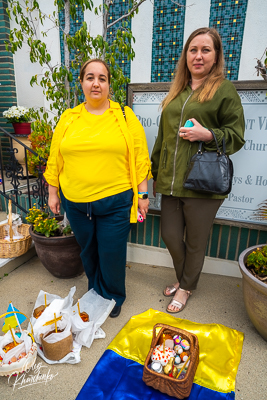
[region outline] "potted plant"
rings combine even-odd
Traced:
[[[264,53],[260,60],[258,58],[257,60],[257,64],[255,68],[257,69],[257,76],[261,75],[264,80],[267,81],[267,49],[265,49]],[[264,65],[261,60],[264,55],[266,56],[265,60],[264,61]]]
[[[27,222],[31,224],[29,231],[35,246],[38,257],[46,269],[54,276],[60,278],[72,278],[81,275],[84,271],[80,255],[81,250],[71,229],[71,228],[67,222],[66,216],[60,216],[52,218],[49,215],[45,210],[41,210],[34,206],[29,211],[28,215],[26,218]]]
[[[45,161],[40,161],[39,156],[46,160],[48,159],[50,150],[53,133],[53,129],[51,125],[48,121],[42,120],[37,120],[32,123],[32,129],[31,133],[28,137],[30,144],[30,148],[35,151],[39,155],[37,156],[32,153],[28,152],[27,158],[28,170],[31,175],[38,177],[38,173],[37,168],[40,164],[45,171]]]
[[[254,326],[263,338],[267,340],[267,244],[260,244],[262,245],[253,246],[244,250],[239,257],[239,266],[242,276],[243,295],[246,309],[249,317]],[[256,211],[254,215],[259,219],[267,219],[267,201],[264,201]]]
[[[31,131],[31,109],[25,108],[27,107],[17,106],[12,106],[7,110],[3,112],[3,116],[7,119],[8,123],[12,123],[15,133],[15,134],[20,135],[29,135]]]

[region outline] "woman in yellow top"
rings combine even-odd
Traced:
[[[73,231],[81,248],[81,257],[85,271],[89,281],[89,289],[94,288],[97,293],[107,299],[115,299],[116,305],[109,316],[118,317],[126,296],[125,289],[125,275],[127,240],[131,224],[137,221],[137,208],[145,219],[149,204],[147,188],[147,181],[150,170],[150,163],[145,134],[141,124],[130,108],[125,106],[125,119],[119,104],[109,100],[110,72],[108,65],[100,59],[89,60],[81,67],[80,80],[86,102],[63,113],[54,133],[46,171],[44,175],[49,185],[49,207],[53,213],[60,213],[60,200],[58,196],[59,187],[60,197]]]

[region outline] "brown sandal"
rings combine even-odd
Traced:
[[[177,313],[182,311],[185,307],[187,303],[189,296],[193,295],[192,294],[192,292],[179,288],[179,290],[186,292],[188,296],[186,301],[185,304],[177,300],[173,299],[171,301],[168,306],[166,310],[169,313]],[[173,310],[169,309],[170,304],[171,305],[177,308],[179,308],[178,311]]]
[[[174,295],[179,288],[179,285],[178,288],[174,288],[176,287],[173,285],[169,285],[171,286],[167,286],[163,292],[163,294],[165,297],[169,297],[174,296]],[[166,292],[167,290],[169,293],[168,295]]]

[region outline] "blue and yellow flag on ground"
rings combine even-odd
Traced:
[[[153,326],[160,323],[180,328],[191,332],[197,335],[199,342],[199,362],[190,396],[186,399],[193,400],[233,400],[235,396],[235,380],[241,356],[244,334],[219,324],[202,324],[180,319],[159,311],[150,309],[144,313],[134,316],[130,320],[114,339],[108,347],[92,372],[79,394],[76,400],[84,400],[90,398],[96,400],[168,400],[175,399],[148,386],[142,381],[143,369],[146,357],[150,349],[153,333]]]
[[[26,317],[21,314],[16,313],[16,317],[14,311],[20,312],[19,311],[18,309],[17,309],[10,303],[8,307],[7,312],[13,312],[12,314],[8,314],[5,318],[4,324],[3,325],[2,330],[5,334],[9,329],[9,324],[11,328],[15,328],[16,327],[24,321],[26,320]]]

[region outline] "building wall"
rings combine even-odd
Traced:
[[[256,59],[262,56],[266,47],[266,30],[267,0],[261,0],[203,0],[183,0],[179,2],[183,7],[179,7],[170,0],[160,0],[154,1],[154,7],[151,1],[147,0],[141,6],[139,12],[132,21],[132,30],[137,42],[133,45],[136,54],[135,59],[128,64],[124,61],[124,68],[130,76],[132,83],[145,83],[153,81],[164,81],[171,80],[174,67],[185,42],[192,31],[203,26],[213,26],[221,33],[224,45],[226,62],[226,72],[228,79],[249,80],[263,79],[255,74]],[[46,105],[41,88],[37,86],[31,87],[29,83],[31,76],[42,72],[41,67],[28,61],[28,50],[26,45],[14,55],[14,68],[16,80],[16,88],[18,104],[30,107],[33,105],[40,106]],[[52,53],[52,62],[57,63],[61,60],[60,45],[60,39],[56,30],[52,29],[45,40]],[[102,16],[95,16],[93,12],[86,11],[83,17],[87,23],[92,37],[102,33]],[[44,11],[49,14],[54,10],[54,0],[47,0],[40,3]],[[120,15],[120,8],[117,7],[112,16]],[[44,27],[40,26],[39,31],[44,30],[50,25],[48,20]],[[4,7],[3,12],[0,16],[0,21],[4,21]],[[95,6],[101,4],[101,0],[95,0]],[[121,10],[125,9],[124,1]],[[11,20],[11,28],[15,26]]]

